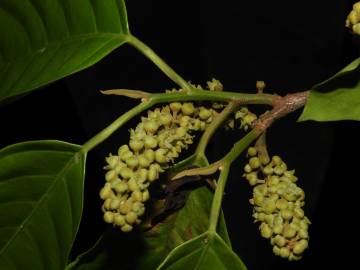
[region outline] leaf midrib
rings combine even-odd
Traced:
[[[77,157],[82,154],[82,149],[79,149],[79,151],[75,152],[72,157],[65,165],[63,168],[55,178],[53,182],[39,200],[35,205],[33,209],[30,213],[21,224],[5,245],[0,251],[0,255],[2,255],[11,244],[13,241],[23,229],[28,221],[30,220],[36,211],[40,206],[46,198],[48,198],[47,194],[49,194],[57,183],[58,183],[58,179],[65,173],[68,168],[72,166],[74,160],[75,162],[77,158],[81,158],[82,157]]]

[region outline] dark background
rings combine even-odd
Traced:
[[[255,92],[255,80],[264,80],[267,85],[266,91],[282,94],[304,90],[334,74],[358,55],[357,44],[345,28],[344,21],[353,1],[204,1],[147,1],[133,0],[127,2],[129,22],[132,33],[150,46],[186,79],[205,85],[205,81],[214,77],[222,81],[227,91]],[[359,228],[356,220],[358,216],[358,165],[360,124],[352,121],[334,123],[296,122],[299,111],[273,125],[268,135],[270,153],[282,155],[290,168],[295,168],[300,180],[298,184],[304,188],[307,196],[305,210],[313,223],[310,227],[310,246],[301,262],[288,262],[272,255],[270,243],[259,236],[258,226],[252,223],[251,208],[248,202],[252,190],[241,178],[244,158],[233,165],[225,196],[224,209],[230,235],[234,249],[241,257],[249,269],[311,269],[316,266],[330,263],[343,265],[340,269],[356,263],[357,240]],[[124,45],[92,67],[48,86],[0,109],[0,147],[25,140],[46,139],[56,139],[82,144],[138,102],[124,98],[103,96],[98,91],[102,89],[125,88],[159,91],[176,86],[150,62],[129,45]],[[127,129],[137,122],[132,121],[89,154],[87,167],[84,216],[75,248],[75,253],[89,248],[105,228],[101,218],[100,203],[97,192],[103,184],[103,171],[104,157],[110,152],[115,152],[119,145],[128,141]],[[227,151],[238,136],[237,131],[224,134],[217,134],[209,146],[210,160],[218,159]]]

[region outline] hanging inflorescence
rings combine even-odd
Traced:
[[[348,27],[354,34],[359,35],[360,35],[360,2],[358,2],[353,5],[353,9],[352,10],[347,17],[346,22],[346,27]]]
[[[309,238],[308,229],[310,223],[309,219],[305,216],[303,210],[305,194],[303,190],[296,185],[297,178],[294,174],[295,170],[288,170],[285,162],[278,156],[273,156],[271,159],[267,156],[258,155],[258,151],[254,146],[248,149],[249,162],[244,167],[245,172],[244,176],[250,185],[254,186],[253,191],[253,197],[249,202],[254,206],[253,211],[253,216],[256,222],[261,222],[260,226],[260,230],[262,237],[270,239],[275,254],[290,260],[296,260],[300,259],[304,251],[308,246],[308,242]]]
[[[105,222],[110,223],[121,228],[122,232],[128,232],[132,230],[134,225],[140,223],[140,218],[145,212],[145,203],[150,197],[148,189],[149,185],[158,178],[160,173],[171,163],[177,158],[182,150],[187,148],[193,141],[194,131],[204,131],[207,124],[211,122],[216,112],[212,109],[208,109],[202,106],[196,108],[192,102],[184,103],[174,102],[166,106],[148,112],[147,117],[142,117],[140,122],[135,129],[130,130],[130,139],[129,143],[119,147],[117,155],[111,155],[106,158],[107,165],[104,169],[108,170],[105,176],[106,183],[100,192],[100,196],[104,201],[102,209],[103,209]]]

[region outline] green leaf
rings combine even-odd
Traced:
[[[138,269],[154,269],[164,260],[171,250],[189,240],[202,234],[207,231],[210,211],[212,202],[213,194],[207,187],[202,187],[191,192],[185,206],[179,211],[169,216],[165,221],[158,224],[144,234],[145,248],[146,252],[143,256],[139,257]],[[224,219],[223,215],[221,215],[218,230],[220,234],[226,242],[228,246],[231,246]]]
[[[13,270],[31,269],[42,270],[64,269],[67,263],[70,250],[79,226],[82,211],[83,195],[83,187],[85,156],[80,150],[80,146],[58,141],[32,141],[12,145],[0,150],[0,269]]]
[[[123,0],[12,0],[0,0],[0,103],[5,100],[30,91],[81,70],[92,65],[125,42],[129,33],[125,4]]]
[[[338,73],[329,79],[313,87],[311,91],[303,112],[297,121],[305,121],[309,120],[322,121],[353,120],[360,120],[360,58],[358,58],[343,69]]]
[[[176,248],[170,253],[166,259],[157,269],[160,270],[181,270],[185,269],[194,270],[246,270],[246,267],[240,259],[229,247],[218,234],[207,232],[187,242]]]

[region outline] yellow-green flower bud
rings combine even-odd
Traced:
[[[286,247],[282,247],[279,252],[279,255],[283,258],[288,258],[290,256],[290,252],[288,248]]]
[[[152,149],[157,147],[158,143],[155,137],[150,136],[146,136],[144,139],[144,144],[146,148]]]
[[[260,167],[261,164],[259,158],[255,157],[251,157],[249,160],[249,164],[252,169],[256,169]]]
[[[269,238],[271,237],[273,233],[272,230],[268,224],[263,223],[260,228],[261,236],[265,238]]]
[[[174,103],[170,103],[169,106],[171,110],[175,113],[179,112],[181,110],[182,106],[182,104],[178,102],[172,102]]]
[[[108,211],[106,213],[105,211],[103,218],[106,223],[113,223],[114,215],[112,212]]]
[[[124,179],[128,179],[132,177],[134,173],[133,172],[130,168],[126,167],[124,167],[120,172],[121,177]]]
[[[195,109],[193,103],[184,103],[182,106],[181,110],[184,115],[192,115],[195,111]]]
[[[129,143],[130,147],[133,151],[138,152],[143,148],[144,144],[144,142],[139,140],[130,140]]]
[[[138,165],[143,168],[146,168],[150,166],[150,161],[144,156],[146,155],[139,155],[138,158]]]
[[[105,179],[107,182],[111,182],[117,179],[118,175],[117,177],[117,174],[115,170],[110,170],[106,173],[105,178]]]
[[[165,149],[160,148],[155,151],[155,160],[159,163],[166,163],[168,160],[166,156],[166,153],[169,152]]]
[[[276,234],[281,234],[281,233],[283,230],[283,225],[279,224],[275,224],[273,227],[273,232]]]
[[[272,157],[272,163],[274,166],[278,166],[278,165],[282,164],[283,161],[282,160],[279,156],[276,155]]]
[[[148,174],[148,179],[151,183],[152,182],[158,178],[159,177],[159,173],[157,168],[155,166],[151,166],[154,164],[150,165],[149,171]]]
[[[206,120],[212,115],[211,111],[203,107],[200,108],[199,116],[201,120]]]
[[[120,213],[125,215],[131,211],[133,204],[130,200],[128,200],[120,204],[119,209]]]
[[[248,164],[247,163],[244,167],[244,171],[247,173],[250,173],[252,170],[251,166]]]
[[[150,191],[146,190],[142,193],[142,201],[145,202],[148,200],[149,200],[150,196],[149,192]]]
[[[118,209],[118,208],[120,205],[120,200],[116,198],[114,200],[113,198],[110,204],[110,209],[114,210]]]
[[[285,201],[287,200],[280,198],[282,199],[278,199],[276,202],[276,207],[280,210],[286,209],[288,206],[288,201]]]
[[[264,199],[262,207],[265,213],[268,214],[272,214],[276,209],[276,205],[274,201],[273,200],[265,199]]]
[[[128,145],[123,145],[119,147],[118,151],[118,155],[120,156],[125,152],[129,151],[130,150]]]
[[[125,219],[127,223],[132,224],[136,222],[137,218],[138,217],[136,213],[132,211],[130,211],[127,215],[126,213]]]
[[[284,226],[283,231],[283,236],[287,238],[293,238],[296,234],[296,230],[290,226],[288,225],[286,226]]]
[[[125,161],[129,158],[134,156],[132,155],[134,155],[132,151],[128,150],[129,151],[123,151],[121,155],[119,155],[121,160],[124,161]]]
[[[121,194],[127,191],[128,187],[127,183],[123,181],[120,182],[115,184],[114,187],[113,187],[116,192]]]
[[[150,149],[146,149],[143,154],[144,154],[144,156],[148,159],[150,163],[154,162],[155,158],[155,154],[154,150]]]
[[[139,162],[137,157],[133,156],[133,157],[128,158],[126,161],[127,166],[130,168],[134,168],[138,166]]]
[[[300,208],[295,208],[294,211],[294,216],[301,219],[302,218],[304,217],[304,210]]]
[[[136,190],[132,193],[131,197],[132,197],[134,201],[141,202],[142,200],[142,192],[140,190]]]
[[[288,220],[292,218],[293,216],[293,212],[291,210],[287,209],[282,209],[280,212],[282,218],[286,220]]]
[[[169,126],[172,123],[173,119],[172,115],[169,113],[165,113],[161,115],[159,119],[161,124],[165,126]]]
[[[287,242],[285,238],[284,237],[280,235],[276,235],[274,238],[274,242],[277,246],[281,247],[285,246],[286,242]]]
[[[273,186],[278,185],[278,184],[280,181],[279,177],[275,175],[272,175],[268,178],[267,183],[269,186]]]
[[[135,178],[131,178],[128,182],[128,186],[129,190],[134,192],[139,190],[140,189],[139,186],[136,181]]]
[[[266,165],[262,170],[265,175],[272,175],[273,173],[273,169],[271,165]]]
[[[124,216],[120,214],[116,214],[114,217],[113,221],[115,225],[119,226],[123,226],[125,224],[125,220]]]
[[[100,190],[100,198],[104,200],[107,200],[105,199],[112,197],[110,196],[114,196],[114,195],[111,189],[112,188],[110,188],[106,186],[104,187]]]
[[[257,154],[257,149],[254,147],[249,147],[247,153],[248,151],[248,155],[251,156],[256,156]]]
[[[132,231],[133,227],[131,225],[127,224],[126,224],[122,226],[121,229],[123,232],[128,232]]]
[[[110,207],[112,200],[111,198],[107,198],[104,203],[103,206],[107,211],[108,209],[109,211]]]
[[[298,233],[299,237],[304,239],[309,238],[309,235],[307,230],[300,228],[298,231]]]
[[[109,166],[108,168],[113,169],[114,169],[119,161],[119,157],[117,156],[108,156],[110,157],[106,157],[106,162],[107,162]]]
[[[144,122],[144,128],[147,133],[153,134],[158,130],[159,126],[159,124],[154,120],[148,120]]]
[[[295,244],[293,248],[293,252],[297,255],[299,255],[303,253],[304,251],[308,246],[308,241],[304,239],[301,240],[297,243]]]

